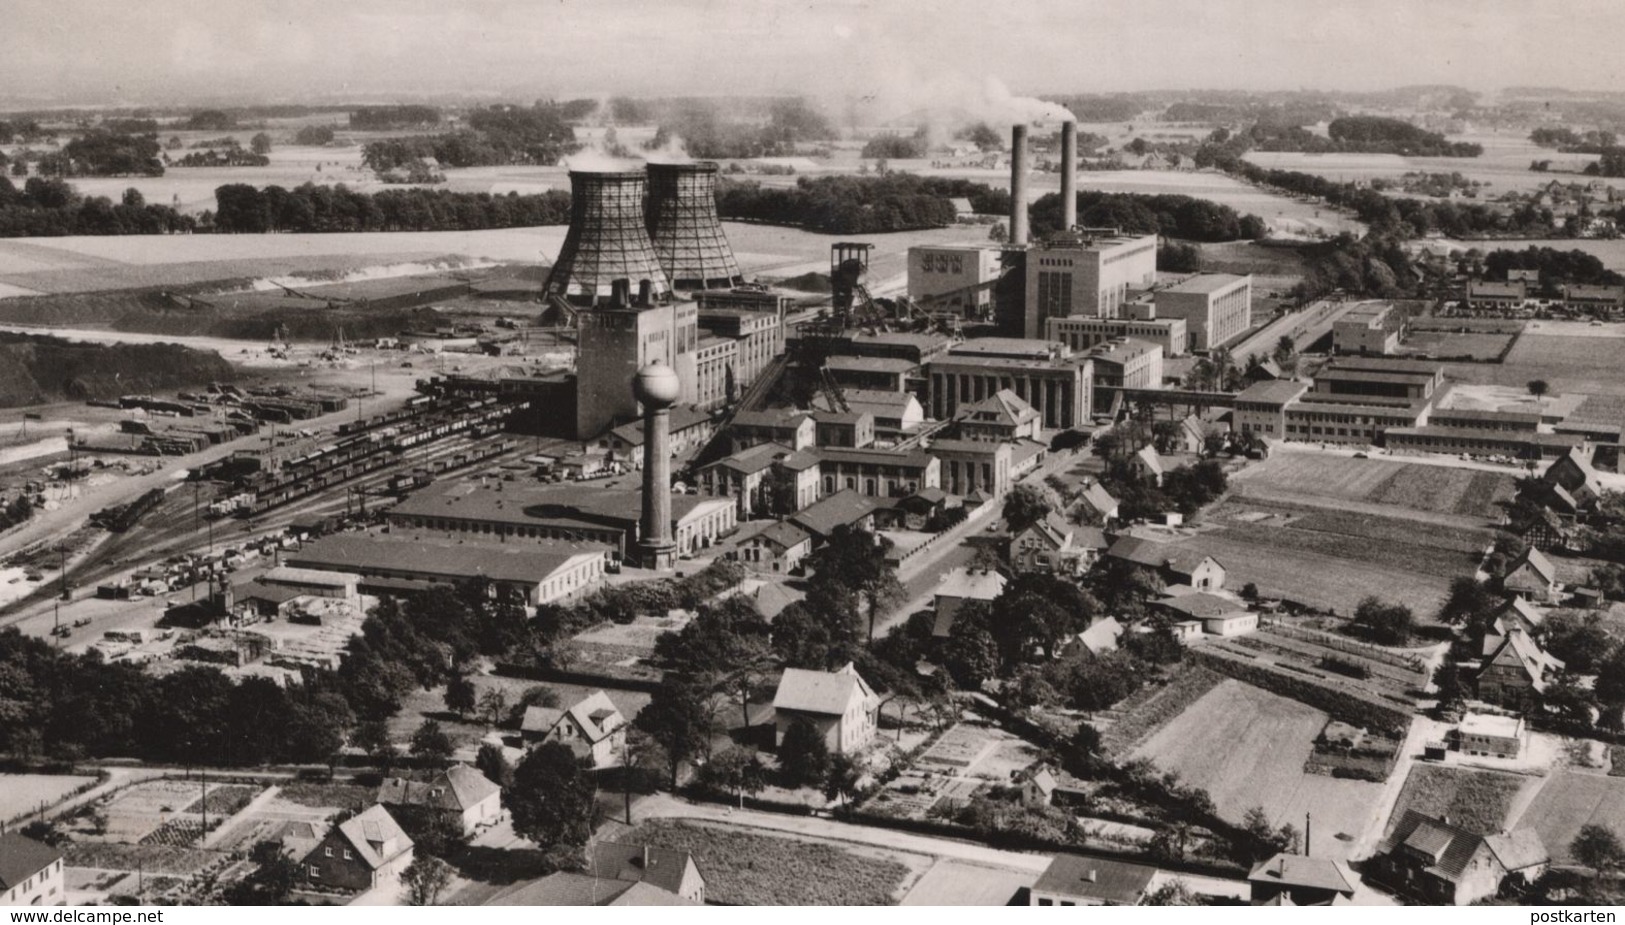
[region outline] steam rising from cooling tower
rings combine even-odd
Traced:
[[[666,299],[671,289],[668,276],[657,257],[645,223],[644,202],[648,184],[643,170],[604,172],[571,170],[571,220],[568,233],[546,283],[547,294],[562,296],[577,304],[593,304],[612,298],[617,280],[628,280],[631,290],[640,290],[646,280],[651,297]]]
[[[719,166],[713,162],[658,162],[651,160],[647,165],[649,192],[647,207],[647,225],[657,258],[677,290],[728,288],[744,283],[743,276],[720,223],[716,205],[716,179]]]

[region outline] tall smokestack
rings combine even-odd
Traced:
[[[1027,125],[1017,124],[1012,127],[1011,178],[1011,226],[1009,230],[1009,243],[1016,245],[1026,245],[1029,239],[1028,206],[1026,197],[1027,141]]]
[[[1074,121],[1069,120],[1062,123],[1061,138],[1061,183],[1060,192],[1063,210],[1062,226],[1063,230],[1068,230],[1077,225],[1076,198],[1076,159],[1077,127]]]

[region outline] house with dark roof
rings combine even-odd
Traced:
[[[43,842],[17,833],[0,834],[0,906],[45,906],[66,905],[66,893],[63,866],[64,855],[62,851]]]
[[[813,536],[802,528],[789,521],[779,521],[746,529],[734,540],[735,552],[732,557],[754,568],[765,569],[778,573],[787,573],[795,569],[812,550]]]
[[[501,788],[476,769],[459,763],[438,773],[426,781],[390,777],[382,781],[375,801],[388,809],[400,819],[415,813],[442,818],[455,825],[466,835],[472,834],[479,826],[493,824],[501,814]]]
[[[1106,556],[1154,571],[1169,584],[1185,584],[1198,591],[1215,591],[1223,588],[1226,580],[1226,572],[1223,566],[1213,557],[1134,536],[1121,536],[1106,550]]]
[[[301,863],[305,880],[312,886],[328,889],[361,891],[394,885],[413,859],[413,842],[383,805],[374,805],[361,813],[333,827]]]
[[[1065,854],[1056,856],[1030,889],[1029,904],[1035,906],[1135,906],[1142,900],[1158,868],[1106,859]]]
[[[1001,389],[986,398],[960,407],[954,421],[956,436],[960,439],[993,442],[1005,442],[1023,439],[1039,440],[1041,436],[1042,422],[1036,409],[1010,389]]]
[[[533,706],[527,708],[521,724],[521,734],[524,739],[537,745],[555,742],[566,745],[580,758],[590,761],[592,767],[596,769],[618,766],[625,751],[628,720],[603,690],[596,690],[575,704],[563,709]]]
[[[1532,883],[1548,866],[1550,858],[1536,831],[1524,828],[1508,834],[1482,835],[1414,810],[1407,810],[1364,869],[1371,878],[1404,894],[1431,904],[1465,905],[1496,896],[1509,879]]]
[[[827,541],[840,526],[865,530],[873,530],[876,505],[873,500],[851,490],[843,490],[825,497],[793,515],[790,521],[808,532],[819,542]]]
[[[1012,569],[1018,573],[1041,573],[1068,576],[1079,575],[1089,568],[1109,544],[1103,531],[1096,527],[1079,527],[1052,512],[1010,538],[1008,560]]]
[[[1356,878],[1342,863],[1326,858],[1317,858],[1282,852],[1258,864],[1249,874],[1250,900],[1253,905],[1267,905],[1321,906],[1350,904],[1354,893]]]
[[[880,698],[858,674],[853,665],[849,664],[834,673],[791,668],[785,670],[777,688],[773,703],[775,714],[775,745],[781,744],[790,726],[797,722],[806,722],[822,736],[831,753],[849,754],[858,751],[872,739],[876,731]]]
[[[486,905],[539,906],[625,906],[702,905],[705,900],[705,880],[693,857],[688,852],[654,846],[605,841],[594,843],[589,849],[585,870],[578,872],[560,872],[506,889],[487,901]]]
[[[1547,653],[1531,635],[1521,629],[1509,629],[1492,650],[1486,653],[1475,680],[1478,697],[1485,701],[1516,708],[1532,704],[1565,665],[1563,661]]]
[[[1555,567],[1537,547],[1530,546],[1509,568],[1503,580],[1503,586],[1506,591],[1528,598],[1532,601],[1549,602],[1556,600],[1559,594],[1559,583]]]

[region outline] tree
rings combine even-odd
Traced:
[[[1607,873],[1625,864],[1625,848],[1613,830],[1598,824],[1587,824],[1582,826],[1570,845],[1570,854],[1583,866],[1591,868],[1598,880]]]
[[[1385,604],[1372,595],[1359,602],[1352,622],[1366,631],[1375,642],[1384,645],[1403,645],[1408,642],[1415,627],[1415,619],[1409,608],[1398,604]]]
[[[1438,698],[1439,704],[1443,707],[1455,707],[1465,700],[1466,688],[1463,683],[1458,665],[1453,661],[1447,660],[1433,671],[1433,682]]]
[[[1139,904],[1145,906],[1163,906],[1167,907],[1184,906],[1197,906],[1202,904],[1197,896],[1181,881],[1173,880],[1161,887],[1145,895]]]
[[[868,615],[868,639],[873,642],[876,620],[903,599],[903,589],[896,577],[895,568],[885,555],[893,544],[884,538],[865,530],[842,526],[835,529],[829,542],[808,557],[807,563],[817,576],[817,585],[827,586],[833,590],[843,589],[858,597]]]
[[[425,720],[413,734],[410,745],[410,752],[414,756],[442,764],[449,761],[455,750],[454,746],[449,737],[443,730],[439,723],[433,720]]]
[[[250,875],[227,890],[224,897],[227,905],[275,905],[284,901],[298,881],[300,873],[299,863],[285,853],[280,842],[269,840],[256,843],[250,852],[249,857],[257,866]]]
[[[830,756],[828,767],[822,787],[826,799],[833,801],[847,801],[857,794],[860,782],[864,776],[865,770],[861,764],[849,755],[842,753],[837,753]]]
[[[388,775],[399,755],[398,750],[390,740],[387,723],[381,720],[369,720],[359,723],[351,737],[351,743],[356,747],[363,749],[384,774]]]
[[[474,766],[489,780],[505,789],[511,785],[513,769],[507,760],[501,746],[494,743],[487,742],[482,744],[476,754]]]
[[[1027,529],[1041,520],[1053,510],[1050,500],[1042,489],[1035,485],[1025,483],[1016,485],[1007,495],[1004,506],[1004,517],[1010,533],[1018,533]]]
[[[250,149],[255,154],[264,155],[270,153],[272,146],[272,142],[270,136],[264,132],[259,132],[252,136],[250,143]]]
[[[942,649],[942,658],[945,669],[959,687],[969,690],[979,689],[984,682],[997,676],[1001,661],[998,643],[988,628],[987,605],[981,602],[964,603],[956,615],[947,640]]]
[[[681,766],[708,752],[711,737],[717,726],[712,706],[712,691],[694,678],[667,673],[648,705],[636,715],[634,725],[648,734],[665,752],[669,765],[671,788],[677,789]]]
[[[1088,723],[1080,723],[1072,736],[1066,741],[1060,756],[1062,767],[1072,774],[1081,778],[1091,778],[1102,766],[1102,742],[1100,734],[1096,727]]]
[[[443,696],[445,706],[460,717],[465,717],[476,708],[477,703],[475,686],[467,676],[460,674],[450,677]]]
[[[508,703],[506,693],[500,688],[491,688],[484,692],[478,700],[477,709],[480,715],[488,725],[495,726],[499,725],[508,714]]]
[[[1441,622],[1451,625],[1465,625],[1472,628],[1499,606],[1500,600],[1472,576],[1459,576],[1451,581],[1447,598],[1439,611],[1438,618]]]
[[[559,847],[578,848],[584,846],[597,826],[596,788],[591,777],[567,745],[550,741],[532,750],[514,770],[512,786],[502,793],[503,803],[510,812],[515,833],[532,841],[544,849]]]
[[[1547,381],[1540,379],[1529,380],[1526,386],[1529,393],[1539,403],[1549,390],[1549,385]]]
[[[720,792],[734,792],[742,809],[745,795],[758,793],[766,787],[766,777],[754,751],[735,746],[716,754],[702,769],[700,776],[703,783]]]
[[[411,863],[401,875],[401,881],[407,903],[413,906],[434,906],[441,894],[452,882],[454,875],[453,868],[443,860],[430,854],[417,854]]]
[[[826,741],[811,724],[798,718],[789,725],[778,748],[778,754],[781,770],[788,784],[793,787],[810,786],[820,784],[828,773],[830,756]]]

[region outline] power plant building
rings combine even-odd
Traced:
[[[927,365],[931,417],[942,421],[954,418],[961,407],[982,401],[1007,389],[1038,411],[1043,428],[1066,429],[1088,423],[1092,406],[1092,362],[1086,358],[1072,357],[1015,358],[958,354],[957,349],[948,356]]]
[[[1225,345],[1238,338],[1249,329],[1251,314],[1252,277],[1226,274],[1199,274],[1177,284],[1158,290],[1155,294],[1156,313],[1159,317],[1183,319],[1187,326],[1190,349],[1205,352]]]
[[[682,384],[681,404],[695,404],[699,401],[698,354],[699,343],[698,310],[694,303],[678,301],[661,304],[606,305],[579,312],[576,439],[591,439],[614,426],[637,418],[640,412],[630,390],[635,372],[656,359],[675,370]]]
[[[1063,232],[1042,243],[1033,245],[1026,254],[1026,300],[1023,329],[1025,338],[1045,337],[1048,318],[1082,315],[1104,318],[1119,318],[1132,290],[1144,290],[1156,284],[1156,235],[1126,235],[1110,230],[1085,229]]]
[[[949,311],[962,316],[979,318],[988,316],[993,310],[993,282],[999,278],[1001,268],[1000,251],[996,248],[978,245],[921,245],[909,248],[907,271],[908,298],[930,310]]]
[[[1163,360],[1161,347],[1154,343],[1132,339],[1120,339],[1100,344],[1091,349],[1087,355],[1093,366],[1093,394],[1097,412],[1110,407],[1112,391],[1116,389],[1161,389],[1163,377]]]
[[[1155,343],[1162,347],[1164,357],[1178,357],[1186,355],[1189,341],[1186,322],[1181,318],[1124,318],[1106,319],[1087,316],[1049,317],[1045,334],[1046,339],[1065,343],[1073,352],[1082,353],[1099,344],[1122,338],[1131,338]]]

